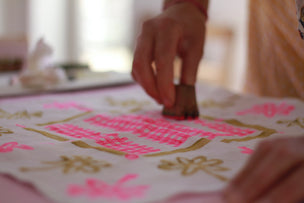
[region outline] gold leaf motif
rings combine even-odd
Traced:
[[[240,127],[254,129],[261,132],[258,135],[254,136],[248,136],[240,138],[236,138],[226,139],[221,140],[221,142],[227,143],[234,142],[243,142],[251,140],[264,138],[268,137],[277,132],[275,129],[273,129],[258,125],[253,125],[244,123],[235,119],[224,119],[226,120],[222,120],[222,122],[238,127]],[[210,120],[216,120],[216,118],[209,116],[204,115],[200,115],[200,118]]]
[[[285,124],[287,127],[298,126],[302,128],[304,128],[304,118],[297,118],[293,120],[281,120],[276,122],[279,124]]]
[[[223,161],[219,159],[212,159],[208,160],[205,156],[199,156],[192,159],[190,159],[183,157],[178,157],[177,156],[176,161],[165,160],[161,160],[161,162],[159,166],[158,164],[158,168],[165,170],[181,170],[181,174],[184,176],[188,176],[196,173],[199,171],[203,171],[221,180],[222,181],[226,181],[229,179],[225,177],[214,172],[220,172],[230,170],[230,169],[221,166],[223,163]]]
[[[240,98],[240,96],[238,95],[234,95],[232,96],[228,98],[227,97],[227,101],[218,102],[214,100],[208,100],[200,102],[200,104],[199,105],[204,108],[225,108],[233,106],[236,100]]]
[[[127,111],[130,113],[134,113],[142,110],[144,106],[148,105],[151,103],[148,101],[138,101],[134,99],[132,99],[121,101],[122,100],[117,101],[110,97],[107,97],[106,100],[111,106],[116,106],[122,108],[120,107],[128,108],[126,107],[131,108]],[[119,113],[120,111],[113,110],[112,113]]]
[[[37,126],[43,126],[50,125],[54,124],[67,122],[73,120],[87,115],[93,112],[91,111],[86,111],[88,112],[81,113],[74,116],[70,117],[67,118],[62,120],[52,121],[50,122],[37,124]]]
[[[112,165],[105,161],[95,160],[91,157],[90,156],[86,157],[78,156],[74,156],[70,158],[66,156],[61,156],[61,160],[59,161],[48,161],[40,162],[49,166],[36,168],[31,168],[23,167],[19,169],[23,172],[36,171],[41,171],[50,170],[56,168],[62,168],[62,172],[65,174],[78,172],[89,173],[98,173],[103,168],[109,167]]]
[[[0,125],[0,136],[2,136],[2,134],[11,134],[14,132],[10,130],[2,127]]]
[[[201,107],[206,108],[225,108],[233,106],[235,104],[232,102],[217,102],[213,100],[205,100],[207,101],[202,101],[200,104]]]
[[[43,112],[39,111],[38,112],[30,113],[26,110],[22,111],[18,111],[14,113],[10,113],[5,111],[2,109],[0,109],[0,118],[7,119],[31,119],[33,117],[40,117],[38,118],[42,117]]]

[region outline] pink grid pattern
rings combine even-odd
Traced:
[[[95,140],[97,144],[98,144],[107,148],[116,150],[128,153],[136,154],[138,155],[143,154],[160,151],[160,149],[158,149],[144,145],[140,145],[131,141],[130,140],[129,142],[127,137],[119,137],[118,134],[102,134],[89,129],[84,129],[78,126],[70,124],[53,124],[55,125],[50,125],[45,127],[46,129],[71,137],[80,139],[81,138],[85,138]]]
[[[187,126],[175,123],[173,124],[168,121],[164,119],[153,119],[146,116],[140,115],[127,115],[116,117],[111,117],[104,115],[97,115],[92,117],[85,120],[84,121],[89,123],[93,125],[100,126],[113,129],[117,131],[129,132],[140,135],[138,137],[143,137],[149,139],[172,146],[177,147],[184,143],[189,137],[196,136],[203,136],[212,138],[218,136],[218,133],[212,132],[207,132],[203,130],[197,129],[192,128]]]

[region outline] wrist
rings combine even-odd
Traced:
[[[182,3],[187,3],[191,4],[196,7],[205,18],[207,21],[208,17],[208,0],[166,0],[164,1],[163,10],[165,10],[174,5]]]

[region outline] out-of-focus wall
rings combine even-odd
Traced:
[[[12,38],[15,37],[21,37],[26,36],[27,32],[28,21],[27,20],[27,10],[28,0],[0,0],[0,37],[3,36],[8,36]]]
[[[248,10],[248,4],[249,0],[210,0],[211,4],[210,5],[209,13],[210,17],[210,23],[231,27],[233,31],[233,48],[232,61],[231,66],[233,67],[229,73],[229,79],[228,83],[230,83],[229,88],[236,91],[240,91],[244,81],[244,75],[246,67],[247,49],[247,32]]]

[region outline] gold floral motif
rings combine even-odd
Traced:
[[[11,113],[7,112],[2,109],[0,109],[0,118],[9,119],[29,119],[33,117],[40,117],[38,118],[42,117],[43,112],[39,111],[33,113],[29,113],[27,110],[15,112],[16,113]]]
[[[42,163],[50,166],[35,168],[31,168],[23,167],[19,169],[23,172],[36,171],[41,171],[50,170],[56,168],[62,168],[62,172],[65,174],[77,172],[90,173],[97,173],[103,168],[109,167],[112,165],[105,161],[94,160],[91,156],[86,157],[78,156],[73,156],[73,158],[70,158],[66,156],[61,156],[61,160],[59,161],[51,161],[47,162],[45,161],[40,163]]]
[[[213,100],[208,100],[200,102],[200,106],[204,108],[225,108],[233,106],[235,104],[232,102],[217,102]]]
[[[11,134],[14,132],[10,130],[2,127],[0,125],[0,136],[2,136],[2,134]]]
[[[151,103],[148,101],[138,101],[134,99],[132,99],[121,101],[116,101],[112,98],[111,97],[107,97],[106,100],[111,106],[115,106],[122,107],[127,108],[125,107],[129,107],[131,108],[127,111],[130,113],[134,113],[142,110],[144,106],[148,105]],[[117,111],[112,111],[112,113],[120,113]]]
[[[285,124],[288,126],[286,127],[298,126],[302,128],[304,128],[304,118],[297,118],[293,120],[281,120],[276,122],[279,124]]]
[[[200,102],[200,104],[199,105],[204,108],[225,108],[233,106],[235,102],[235,100],[239,99],[241,97],[238,95],[234,95],[230,97],[226,100],[228,101],[218,102],[214,100],[207,100]]]
[[[229,179],[225,177],[214,172],[220,172],[230,170],[230,169],[220,166],[223,162],[222,160],[218,159],[212,159],[208,160],[205,156],[199,156],[192,159],[190,159],[182,157],[177,157],[175,161],[161,160],[161,164],[157,167],[164,170],[181,170],[181,175],[186,176],[194,174],[199,171],[203,171],[210,175],[211,175],[217,178],[222,181],[226,181]]]

